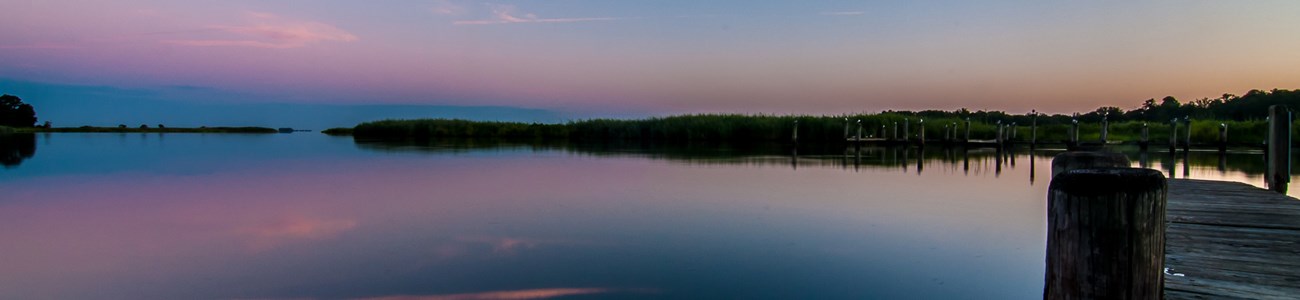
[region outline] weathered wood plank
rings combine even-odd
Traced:
[[[1169,180],[1165,264],[1169,272],[1183,276],[1165,275],[1165,296],[1170,299],[1294,299],[1300,296],[1300,200],[1242,183],[1198,180]]]

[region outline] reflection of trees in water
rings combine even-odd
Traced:
[[[931,165],[942,168],[953,168],[968,172],[999,174],[1006,168],[1015,169],[1018,160],[1050,159],[1061,151],[1030,151],[1025,147],[1012,147],[1002,151],[990,148],[972,148],[930,146],[923,149],[916,147],[845,147],[841,145],[811,143],[799,145],[796,152],[789,144],[704,142],[674,143],[630,141],[618,141],[595,143],[574,143],[563,141],[530,141],[491,139],[438,139],[414,141],[356,141],[359,148],[377,151],[407,151],[437,153],[456,153],[472,151],[563,151],[575,154],[595,156],[635,156],[669,160],[689,164],[785,165],[797,167],[890,168],[910,169],[920,172]],[[1221,155],[1216,151],[1197,151],[1187,154],[1180,151],[1172,155],[1162,151],[1147,151],[1144,156],[1136,147],[1120,148],[1115,149],[1128,156],[1134,164],[1173,172],[1173,163],[1189,162],[1192,168],[1208,168],[1252,174],[1263,174],[1265,167],[1263,155],[1258,152],[1231,152]]]
[[[0,164],[7,168],[17,167],[23,160],[30,158],[34,155],[36,148],[36,139],[34,134],[0,134]]]

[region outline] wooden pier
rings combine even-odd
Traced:
[[[1201,180],[1171,179],[1168,183],[1166,231],[1164,291],[1167,299],[1293,299],[1300,298],[1300,200],[1243,183]]]

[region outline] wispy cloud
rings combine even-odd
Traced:
[[[260,12],[249,12],[244,15],[253,22],[245,25],[224,25],[210,26],[206,29],[227,35],[218,38],[196,39],[184,39],[164,40],[162,43],[191,46],[236,46],[280,49],[301,47],[322,42],[350,42],[358,40],[355,35],[331,25],[313,21],[290,20],[270,13]]]
[[[589,17],[567,18],[541,18],[534,14],[523,12],[513,5],[491,5],[491,14],[489,18],[477,20],[465,20],[452,22],[456,25],[478,25],[501,24],[534,23],[565,23],[580,22],[603,21],[611,21],[631,19],[632,18],[608,17]]]
[[[819,13],[822,15],[831,16],[852,16],[863,15],[866,13],[863,11],[828,11],[827,12],[823,12]]]
[[[462,6],[447,0],[443,0],[439,1],[435,1],[431,11],[436,14],[443,15],[459,15],[465,13],[466,9]]]
[[[658,290],[650,289],[622,289],[600,288],[545,288],[543,289],[509,290],[453,294],[431,295],[409,295],[361,298],[365,300],[471,300],[494,299],[514,300],[535,299],[542,299],[586,295],[592,295],[619,292],[650,293],[654,293]]]

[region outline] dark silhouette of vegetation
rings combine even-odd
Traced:
[[[37,121],[36,112],[32,106],[23,102],[19,97],[7,94],[0,95],[0,126],[19,127],[31,127],[35,125]]]
[[[334,136],[345,136],[353,134],[353,128],[330,128],[322,131],[320,131],[324,134]]]
[[[17,132],[22,133],[45,132],[71,132],[94,133],[253,133],[257,134],[270,133],[278,133],[276,129],[261,127],[212,127],[190,128],[169,127],[163,128],[148,128],[148,126],[144,126],[137,128],[129,128],[124,125],[120,125],[116,127],[94,127],[90,126],[72,127],[50,128],[27,128],[13,129]]]
[[[0,166],[7,168],[17,167],[24,160],[30,158],[34,155],[36,147],[36,138],[34,134],[7,134],[0,130]]]
[[[688,115],[632,120],[596,119],[554,124],[474,121],[447,119],[392,120],[362,123],[352,129],[351,134],[358,139],[499,138],[512,139],[594,141],[629,140],[678,142],[782,142],[790,140],[797,119],[800,142],[836,142],[844,140],[846,123],[850,135],[856,135],[860,121],[863,137],[893,137],[896,123],[900,132],[907,126],[910,138],[916,138],[922,130],[928,140],[939,140],[947,136],[964,139],[968,119],[972,139],[993,139],[998,124],[1014,125],[1015,140],[1025,141],[1030,139],[1029,125],[1036,122],[1038,127],[1037,138],[1039,142],[1059,142],[1067,140],[1070,126],[1076,119],[1080,125],[1080,140],[1099,140],[1100,124],[1104,118],[1110,123],[1109,141],[1137,141],[1144,123],[1149,129],[1149,139],[1154,143],[1167,143],[1170,132],[1169,119],[1179,118],[1179,136],[1184,135],[1190,119],[1193,143],[1206,144],[1217,142],[1220,123],[1228,126],[1229,141],[1234,144],[1257,144],[1264,140],[1264,119],[1268,105],[1300,103],[1300,91],[1274,89],[1270,91],[1253,90],[1240,97],[1227,94],[1218,99],[1202,99],[1183,104],[1173,97],[1165,97],[1159,101],[1151,99],[1129,112],[1117,107],[1103,107],[1091,112],[1073,115],[1009,114],[1005,112],[960,110],[886,111],[880,113],[830,116],[788,116],[721,114]],[[347,129],[332,129],[326,134],[348,134]]]

